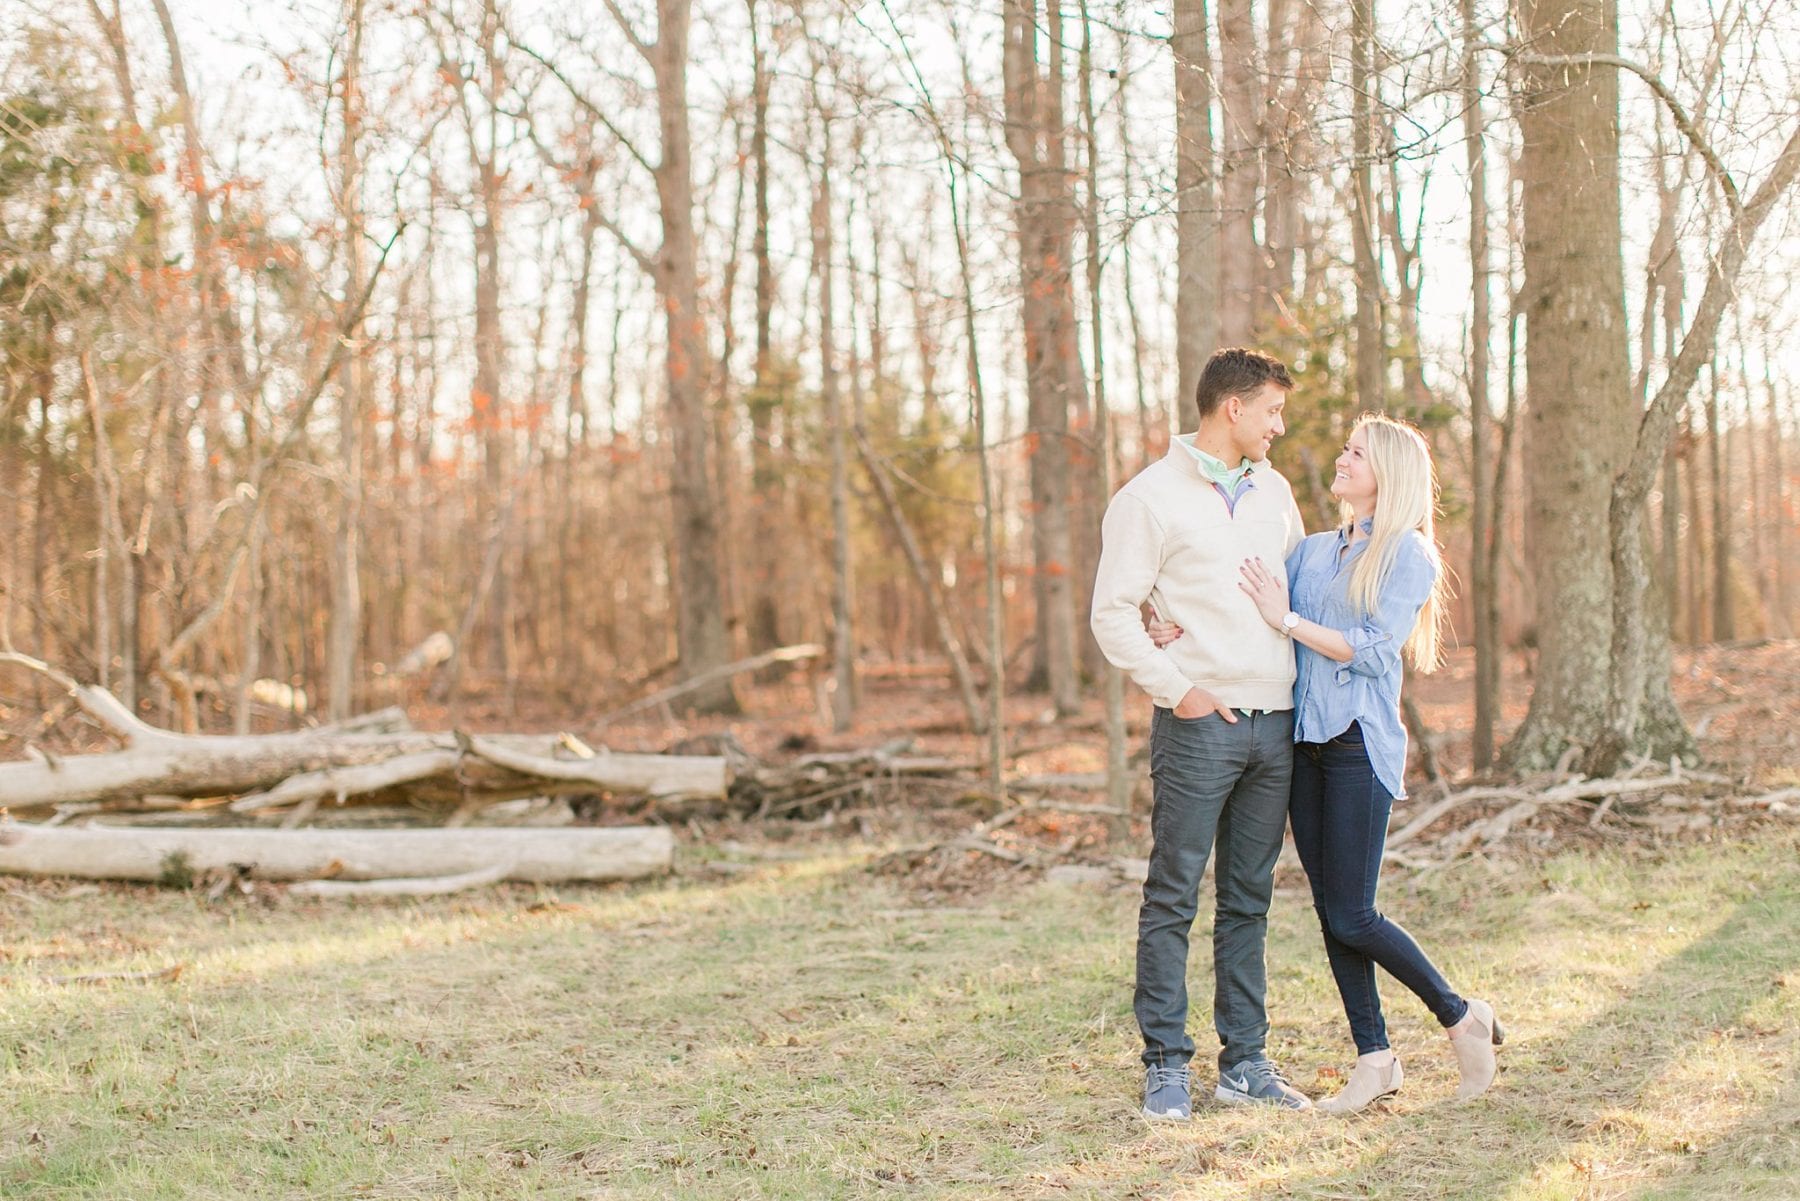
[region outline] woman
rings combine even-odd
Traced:
[[[1459,997],[1407,932],[1374,908],[1379,873],[1392,802],[1403,795],[1406,739],[1400,708],[1403,650],[1421,672],[1439,665],[1439,630],[1447,588],[1433,524],[1438,491],[1428,446],[1416,427],[1379,415],[1362,416],[1338,459],[1331,489],[1346,519],[1342,528],[1308,537],[1290,554],[1284,579],[1257,559],[1245,562],[1240,584],[1269,624],[1296,642],[1295,757],[1289,817],[1297,849],[1309,880],[1329,959],[1359,1056],[1343,1090],[1317,1107],[1332,1113],[1352,1113],[1400,1089],[1404,1074],[1388,1040],[1374,973],[1377,965],[1411,989],[1447,1030],[1461,1073],[1458,1100],[1480,1096],[1495,1078],[1495,1049],[1505,1037],[1489,1002]],[[1158,622],[1159,642],[1179,629]]]

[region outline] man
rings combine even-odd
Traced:
[[[1139,921],[1134,1009],[1145,1042],[1145,1116],[1178,1120],[1192,1117],[1187,1068],[1196,1046],[1186,1032],[1188,943],[1208,856],[1216,844],[1213,1021],[1222,1046],[1216,1098],[1231,1103],[1271,1103],[1302,1110],[1311,1104],[1267,1058],[1264,949],[1275,867],[1286,825],[1292,757],[1294,656],[1290,642],[1261,619],[1251,598],[1238,587],[1240,563],[1252,558],[1281,563],[1304,534],[1289,483],[1265,461],[1273,440],[1285,432],[1282,410],[1294,383],[1281,361],[1255,351],[1227,348],[1211,356],[1197,386],[1198,429],[1174,439],[1166,456],[1123,485],[1107,507],[1090,626],[1104,654],[1142,687],[1156,704],[1150,735],[1153,844]],[[1162,650],[1148,636],[1139,607],[1146,603],[1185,632]]]

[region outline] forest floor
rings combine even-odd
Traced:
[[[1408,1078],[1398,1098],[1352,1120],[1214,1105],[1204,1052],[1195,1122],[1171,1127],[1139,1118],[1139,1045],[1130,1005],[1136,887],[1113,879],[1071,885],[984,855],[944,857],[935,870],[895,871],[884,854],[976,820],[970,807],[899,813],[871,804],[800,824],[715,817],[687,823],[675,878],[626,886],[501,886],[459,898],[321,903],[264,886],[249,894],[0,879],[0,1198],[591,1198],[1084,1197],[1107,1198],[1792,1198],[1800,1159],[1800,821],[1771,816],[1594,825],[1548,812],[1500,847],[1429,871],[1390,870],[1382,907],[1417,934],[1461,990],[1494,999],[1510,1032],[1496,1089],[1470,1107],[1450,1106],[1455,1067],[1428,1014],[1390,982],[1389,1026]],[[1800,643],[1712,648],[1678,657],[1676,690],[1715,770],[1763,791],[1799,785]],[[1273,1054],[1313,1096],[1335,1092],[1353,1056],[1301,880],[1281,876],[1268,942]],[[866,746],[906,733],[922,752],[979,756],[938,684],[894,671],[869,678],[862,725],[845,736],[822,735],[804,683],[750,691],[754,715],[729,727],[751,751]],[[1098,715],[1046,724],[1019,698],[1012,732],[1022,771],[1097,769]],[[1452,773],[1466,765],[1467,663],[1461,657],[1415,692]],[[1020,836],[1074,859],[1143,852],[1108,841],[1104,818],[1035,814]],[[609,732],[614,746],[659,749],[710,728],[651,722]],[[459,714],[468,725],[530,729],[530,714]],[[1205,954],[1193,973],[1204,1031]]]

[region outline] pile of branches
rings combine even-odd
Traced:
[[[1758,791],[1749,779],[1640,759],[1616,777],[1590,778],[1568,772],[1566,763],[1553,772],[1520,781],[1453,788],[1444,779],[1417,790],[1406,807],[1396,810],[1386,849],[1387,861],[1409,870],[1431,871],[1469,856],[1532,852],[1580,840],[1607,841],[1702,838],[1726,828],[1762,821],[1800,819],[1800,786]],[[1122,833],[1123,811],[1079,800],[1105,788],[1103,777],[1068,776],[1021,779],[1006,808],[934,842],[900,848],[884,856],[878,867],[917,884],[961,888],[977,887],[1012,869],[1035,870],[1066,882],[1137,886],[1144,880],[1148,839],[1139,829],[1136,847]],[[1292,846],[1286,847],[1277,870],[1300,871]]]
[[[1431,794],[1414,797],[1419,810],[1396,815],[1398,826],[1387,840],[1387,858],[1404,866],[1425,869],[1441,867],[1464,855],[1493,851],[1508,843],[1560,841],[1582,830],[1599,839],[1702,835],[1723,827],[1763,818],[1800,819],[1800,787],[1755,791],[1748,780],[1684,766],[1677,758],[1666,763],[1639,758],[1616,776],[1593,778],[1568,773],[1566,764],[1543,776],[1514,783],[1476,786],[1454,791],[1442,783]]]
[[[26,741],[26,759],[0,763],[0,797],[14,815],[52,826],[100,817],[163,821],[175,812],[250,825],[301,826],[342,805],[372,810],[401,804],[454,828],[505,802],[548,799],[593,800],[640,818],[668,821],[713,817],[813,819],[855,804],[959,799],[982,788],[975,765],[957,759],[913,754],[910,739],[867,749],[806,754],[781,762],[760,762],[728,735],[692,740],[665,754],[618,753],[591,747],[573,734],[486,734],[416,731],[399,708],[299,731],[249,735],[185,735],[146,724],[106,689],[83,684],[29,657],[7,653],[0,660],[51,678],[68,696],[60,708],[81,711],[117,745],[99,753],[62,754]],[[42,725],[53,725],[62,715],[53,710]]]

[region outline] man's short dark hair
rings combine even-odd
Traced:
[[[1265,383],[1273,383],[1285,391],[1291,391],[1296,385],[1284,364],[1273,356],[1245,348],[1227,348],[1216,351],[1206,363],[1197,386],[1195,399],[1200,420],[1204,420],[1217,409],[1227,397],[1235,395],[1247,399],[1259,391]]]

